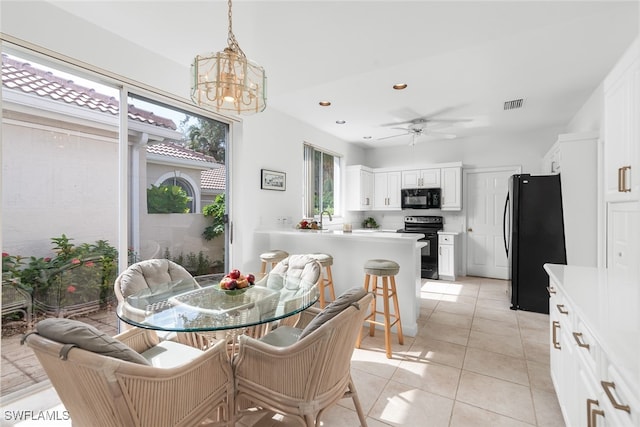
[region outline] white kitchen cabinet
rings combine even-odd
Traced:
[[[637,281],[640,280],[640,253],[639,249],[640,235],[640,203],[636,202],[607,203],[607,268],[611,269],[614,273]]]
[[[458,233],[446,232],[440,231],[442,232],[438,232],[438,274],[440,279],[445,280],[449,280],[456,281],[457,271],[459,267],[459,245],[457,242]]]
[[[400,186],[401,172],[374,172],[374,188],[373,209],[378,210],[401,210],[401,201]]]
[[[610,426],[623,427],[640,426],[640,361],[637,356],[640,351],[640,318],[637,314],[637,305],[640,300],[640,292],[635,281],[630,281],[606,269],[546,264],[544,268],[549,275],[550,367],[551,376],[566,426]]]
[[[640,154],[638,138],[640,138],[640,39],[636,39],[604,81],[604,188],[606,201],[635,201],[640,200],[640,163],[639,158]]]
[[[443,167],[441,170],[441,210],[446,211],[458,211],[462,209],[462,167]]]
[[[560,143],[556,142],[545,155],[542,162],[542,174],[556,174],[561,172],[561,162]]]
[[[431,168],[427,169],[406,170],[402,171],[402,188],[439,188],[441,184],[441,172],[439,168]]]
[[[369,168],[359,165],[354,165],[346,167],[346,202],[347,210],[356,211],[364,211],[373,209],[373,172]]]

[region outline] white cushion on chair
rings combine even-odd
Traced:
[[[158,368],[171,368],[179,366],[191,361],[201,355],[203,351],[193,347],[175,342],[171,341],[162,341],[157,345],[141,353],[141,354],[149,363],[151,365]]]

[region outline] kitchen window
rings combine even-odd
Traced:
[[[304,210],[303,215],[306,217],[318,217],[322,211],[326,211],[333,215],[341,215],[340,198],[340,172],[341,156],[308,144],[304,144]]]

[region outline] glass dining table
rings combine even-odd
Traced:
[[[117,306],[117,316],[126,323],[135,327],[172,332],[195,332],[230,331],[233,336],[241,332],[245,328],[272,323],[294,315],[308,308],[318,300],[319,294],[317,283],[311,283],[296,277],[271,273],[258,281],[251,287],[229,291],[220,289],[218,281],[199,283],[193,280],[181,280],[146,288],[127,297]]]

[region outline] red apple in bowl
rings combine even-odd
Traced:
[[[234,269],[230,271],[229,276],[230,277],[233,279],[237,279],[240,277],[241,273],[238,269]]]

